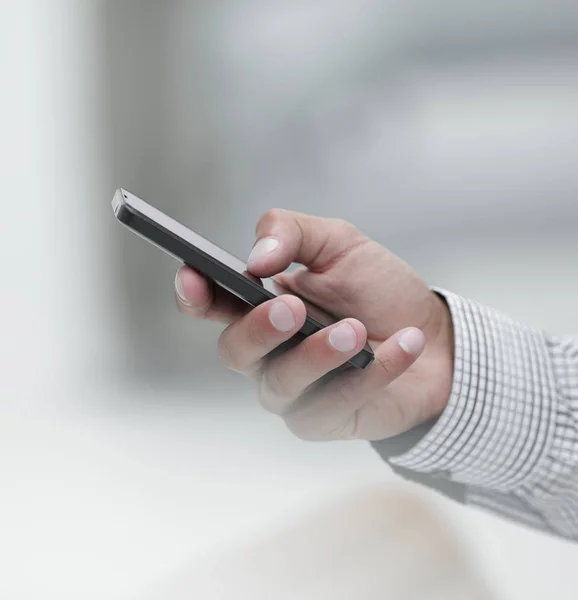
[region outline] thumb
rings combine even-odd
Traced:
[[[371,240],[352,225],[340,219],[321,218],[284,210],[276,209],[266,213],[257,224],[257,241],[249,258],[248,270],[260,278],[275,276],[275,280],[289,291],[302,297],[338,318],[353,317],[359,319],[366,327],[371,339],[385,339],[400,329],[411,326],[426,329],[431,313],[430,291],[421,278],[406,264],[379,244]],[[293,262],[302,264],[305,268],[289,273],[282,273]]]
[[[310,272],[320,273],[326,270],[342,256],[369,239],[352,225],[339,219],[324,218],[278,209],[266,212],[256,226],[257,240],[249,257],[247,265],[250,272],[259,277],[269,277],[283,271],[292,263],[299,263],[306,266]]]

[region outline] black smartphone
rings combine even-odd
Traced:
[[[249,273],[245,263],[168,216],[125,189],[120,189],[115,192],[112,203],[115,215],[120,222],[139,235],[185,264],[196,270],[253,307],[283,294],[292,293],[278,284],[272,279],[259,279]],[[304,324],[300,331],[281,347],[281,352],[297,344],[305,338],[336,322],[338,320],[302,298],[307,310],[307,316]],[[365,369],[374,361],[374,354],[367,344],[364,349],[347,362],[358,369]]]

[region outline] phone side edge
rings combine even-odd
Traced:
[[[129,227],[133,232],[137,233],[131,226],[134,218],[140,216],[144,216],[127,201],[127,197],[123,188],[120,188],[116,190],[112,200],[112,206],[114,214],[118,221],[122,224]]]

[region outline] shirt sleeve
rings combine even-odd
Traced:
[[[476,505],[537,528],[578,540],[578,342],[570,338],[551,337],[491,309],[443,290],[434,290],[445,299],[451,312],[455,335],[454,375],[451,395],[446,409],[437,421],[394,441],[374,442],[374,446],[399,474],[430,486],[458,500]]]

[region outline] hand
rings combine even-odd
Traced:
[[[453,368],[453,332],[448,307],[410,267],[347,222],[310,216],[282,210],[271,210],[262,217],[257,226],[257,240],[248,262],[250,272],[260,278],[274,276],[278,283],[343,320],[311,336],[284,354],[271,358],[267,355],[301,328],[306,316],[305,305],[296,296],[285,295],[249,310],[243,302],[187,267],[180,268],[176,280],[178,309],[189,316],[220,321],[227,325],[218,342],[219,355],[226,366],[259,381],[261,403],[266,409],[283,417],[290,430],[300,438],[310,440],[347,439],[379,440],[398,434],[440,415],[449,397]],[[347,369],[320,384],[316,384],[323,376],[343,364],[362,349],[367,339],[375,354],[375,363],[366,370]],[[304,266],[293,273],[282,273],[293,261]]]

